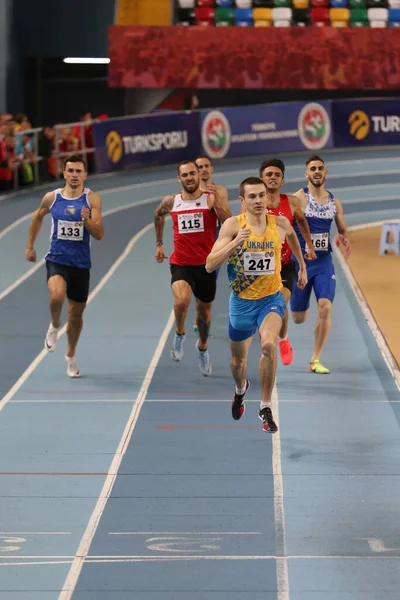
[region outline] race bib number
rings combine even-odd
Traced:
[[[76,222],[59,220],[57,230],[57,239],[61,240],[76,241],[83,241],[84,226],[83,222]]]
[[[244,253],[244,275],[270,275],[275,274],[275,254],[272,250],[268,252],[248,252]]]
[[[319,251],[328,251],[329,247],[329,233],[327,232],[325,233],[311,234],[312,241],[314,249],[314,250]],[[306,246],[306,250],[308,250],[307,244]]]
[[[202,212],[198,213],[183,213],[178,215],[178,230],[180,234],[204,232],[204,216]]]

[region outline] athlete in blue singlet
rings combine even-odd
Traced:
[[[320,355],[328,337],[330,329],[332,304],[335,295],[336,279],[332,258],[331,227],[333,220],[335,220],[345,251],[347,259],[350,253],[350,244],[347,234],[347,228],[343,215],[342,205],[339,199],[325,189],[324,184],[327,174],[324,161],[318,156],[312,156],[306,163],[306,170],[305,174],[308,181],[308,185],[294,194],[300,199],[300,204],[308,223],[317,260],[312,262],[307,262],[308,283],[304,289],[294,287],[291,299],[291,307],[294,323],[303,323],[306,319],[310,301],[311,290],[314,290],[318,305],[318,317],[315,332],[314,347],[309,366],[309,370],[318,374],[329,374],[330,370],[320,363]],[[298,236],[303,253],[307,252],[306,243],[296,223],[294,227]]]
[[[39,208],[32,216],[25,255],[28,261],[36,263],[36,253],[34,245],[45,215],[51,213],[52,221],[49,251],[46,255],[47,279],[50,298],[51,321],[45,339],[45,348],[50,352],[55,352],[60,324],[60,315],[66,296],[68,300],[68,319],[67,328],[68,346],[65,358],[67,362],[67,374],[71,377],[80,377],[75,352],[83,324],[82,317],[88,297],[91,262],[90,242],[92,236],[99,241],[103,236],[101,201],[100,195],[83,186],[87,175],[86,163],[78,156],[70,156],[65,160],[63,173],[66,184],[64,188],[47,193],[44,197]]]

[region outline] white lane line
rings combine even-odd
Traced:
[[[285,521],[283,493],[283,482],[281,456],[281,446],[279,416],[279,407],[277,387],[275,382],[271,400],[274,417],[278,425],[278,431],[272,435],[272,460],[274,488],[274,512],[275,526],[276,550],[277,600],[290,600],[289,577],[286,550]]]
[[[172,310],[153,356],[145,376],[143,382],[121,438],[117,449],[109,469],[105,482],[86,529],[81,540],[71,567],[59,596],[59,600],[70,600],[74,591],[84,563],[89,551],[91,543],[95,534],[109,497],[112,491],[117,475],[118,471],[127,448],[129,444],[147,394],[150,384],[171,330],[174,322],[174,313]]]
[[[92,404],[103,403],[130,403],[134,402],[134,398],[130,399],[125,398],[123,399],[65,399],[59,398],[61,399],[14,399],[10,401],[14,404],[19,403],[27,404],[40,403],[51,404],[55,403],[56,404],[60,403],[65,404],[84,404],[88,403]]]
[[[379,327],[363,293],[362,292],[350,268],[339,249],[334,245],[333,249],[336,256],[348,282],[361,309],[367,323],[376,341],[380,351],[393,378],[400,392],[400,370],[382,332]],[[385,221],[377,221],[373,223],[368,223],[368,228],[381,226]],[[361,225],[357,225],[357,230],[362,229]],[[350,231],[353,229],[350,225],[349,229]]]
[[[99,282],[90,294],[87,301],[88,305],[99,293],[108,282],[117,269],[128,256],[139,239],[154,226],[150,223],[139,231],[129,242],[122,253]],[[47,354],[47,352],[44,348],[36,357],[13,386],[0,401],[0,411],[3,409],[25,382],[41,362]],[[63,335],[66,331],[66,323],[60,330],[59,337]]]
[[[129,535],[127,536],[136,535],[172,535],[226,535],[262,535],[262,532],[225,532],[221,531],[217,532],[199,532],[195,531],[189,532],[156,532],[109,532],[108,535],[116,535],[120,536]]]
[[[71,532],[19,532],[11,531],[13,532],[8,532],[2,531],[4,532],[0,532],[0,535],[71,535]]]

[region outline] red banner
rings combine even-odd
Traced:
[[[311,27],[274,28],[238,27],[154,27],[110,26],[109,31],[109,86],[128,88],[144,87],[149,88],[256,88],[277,89],[387,89],[400,88],[400,37],[398,29]]]

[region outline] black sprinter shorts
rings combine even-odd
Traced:
[[[59,275],[67,282],[67,298],[72,301],[81,303],[85,303],[87,300],[89,292],[90,270],[65,265],[47,260],[46,262],[47,274],[47,282],[53,275]]]
[[[283,287],[287,289],[291,292],[295,283],[297,280],[296,267],[294,261],[288,262],[290,263],[282,264],[281,275]]]
[[[184,280],[191,286],[194,296],[200,301],[206,303],[213,302],[216,294],[216,272],[208,273],[206,270],[204,265],[198,266],[183,266],[172,264],[170,265],[171,275],[171,286],[175,281]]]

